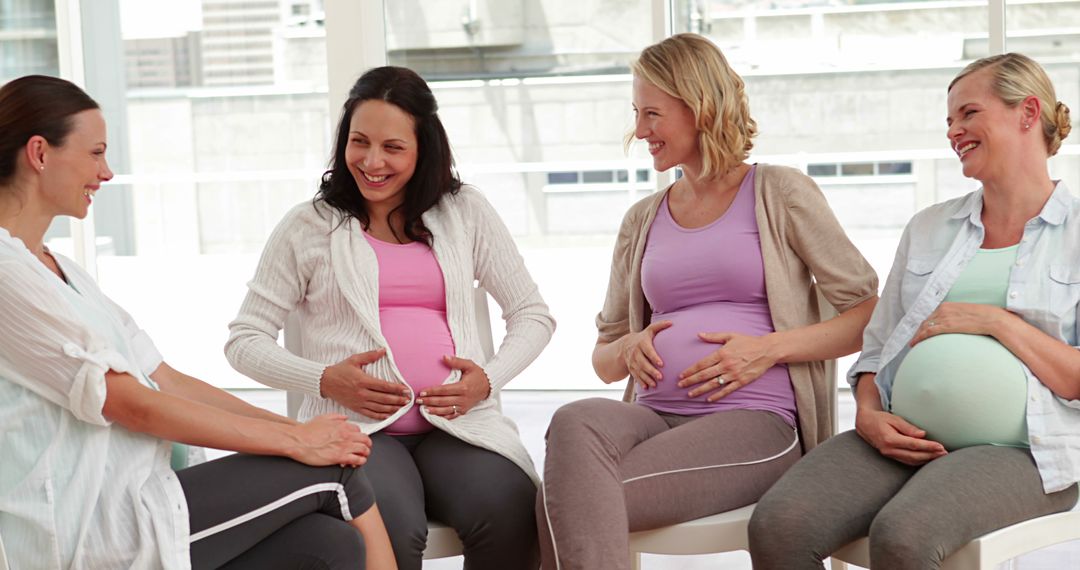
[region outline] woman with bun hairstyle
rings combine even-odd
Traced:
[[[866,330],[862,354],[848,375],[857,400],[856,428],[829,440],[798,463],[759,502],[750,525],[750,547],[755,569],[820,569],[829,553],[858,538],[869,535],[871,567],[893,570],[938,569],[945,558],[978,536],[1038,516],[1069,510],[1076,504],[1080,467],[1080,237],[1080,200],[1059,180],[1050,179],[1047,162],[1071,130],[1068,107],[1057,100],[1053,86],[1042,67],[1025,55],[1010,53],[977,60],[961,71],[948,87],[946,124],[949,144],[960,160],[964,175],[983,183],[979,190],[918,212],[905,229],[880,301]]]

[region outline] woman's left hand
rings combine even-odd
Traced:
[[[1002,308],[989,305],[970,303],[946,302],[940,304],[938,308],[921,324],[910,342],[910,346],[914,347],[918,343],[931,337],[941,334],[953,333],[983,335],[993,336],[1006,319],[1019,317]]]
[[[452,369],[459,370],[463,373],[459,382],[432,387],[422,391],[417,399],[417,403],[425,406],[426,411],[434,415],[441,416],[451,420],[466,413],[490,395],[491,388],[488,376],[478,364],[470,360],[446,355],[443,362]]]
[[[757,379],[777,362],[773,349],[773,344],[767,338],[733,333],[699,333],[699,337],[706,342],[724,345],[679,374],[678,387],[697,386],[687,394],[693,398],[711,392],[706,401],[714,402]]]

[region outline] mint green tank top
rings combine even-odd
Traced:
[[[941,334],[922,341],[908,352],[899,366],[892,389],[892,412],[926,431],[928,439],[940,442],[949,450],[978,445],[1029,447],[1026,417],[1027,379],[1019,359],[998,341],[990,336],[963,334]],[[1005,308],[1010,270],[1016,258],[1018,246],[979,251],[961,274],[943,301],[987,304]]]

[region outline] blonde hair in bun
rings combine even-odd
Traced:
[[[1056,106],[1055,111],[1056,124],[1058,132],[1058,144],[1067,137],[1071,131],[1070,112],[1069,108],[1063,103],[1059,101]]]
[[[971,63],[955,77],[949,86],[948,91],[960,80],[968,75],[988,67],[993,79],[992,85],[994,92],[1005,104],[1011,107],[1020,103],[1029,96],[1036,96],[1041,102],[1040,124],[1049,157],[1058,153],[1062,140],[1071,132],[1071,127],[1068,107],[1057,100],[1053,85],[1045,71],[1039,64],[1029,57],[1018,53],[1007,53],[979,59]]]

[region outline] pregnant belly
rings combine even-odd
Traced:
[[[448,377],[450,370],[443,362],[442,357],[447,354],[454,355],[454,346],[445,317],[441,311],[408,307],[406,308],[388,308],[380,311],[380,322],[383,334],[390,346],[394,361],[407,383],[416,391],[432,386],[440,384]]]
[[[728,405],[765,402],[769,403],[794,401],[786,366],[774,366],[757,380],[736,391],[716,404],[707,403],[704,396],[691,399],[686,395],[692,388],[677,387],[680,373],[722,346],[700,340],[699,332],[732,332],[749,335],[760,336],[773,332],[769,310],[766,305],[730,303],[708,303],[677,311],[653,315],[653,322],[668,320],[672,322],[672,326],[658,333],[654,339],[654,345],[665,366],[659,367],[663,377],[655,389],[638,391],[638,400],[651,407],[675,413],[690,413],[715,408],[722,402]]]
[[[393,356],[394,362],[408,385],[413,389],[414,396],[424,389],[442,384],[451,372],[442,359],[443,355],[455,355],[455,348],[444,314],[440,311],[419,308],[408,307],[404,308],[388,308],[380,311],[380,324]],[[410,410],[387,428],[387,433],[399,435],[423,433],[433,428],[420,414],[419,407],[414,405]]]
[[[927,438],[941,443],[949,450],[983,444],[1018,446],[1028,446],[1026,419],[1027,380],[1019,359],[995,339],[987,336],[962,334],[942,334],[921,342],[906,355],[897,372],[892,389],[892,411],[927,432]]]

